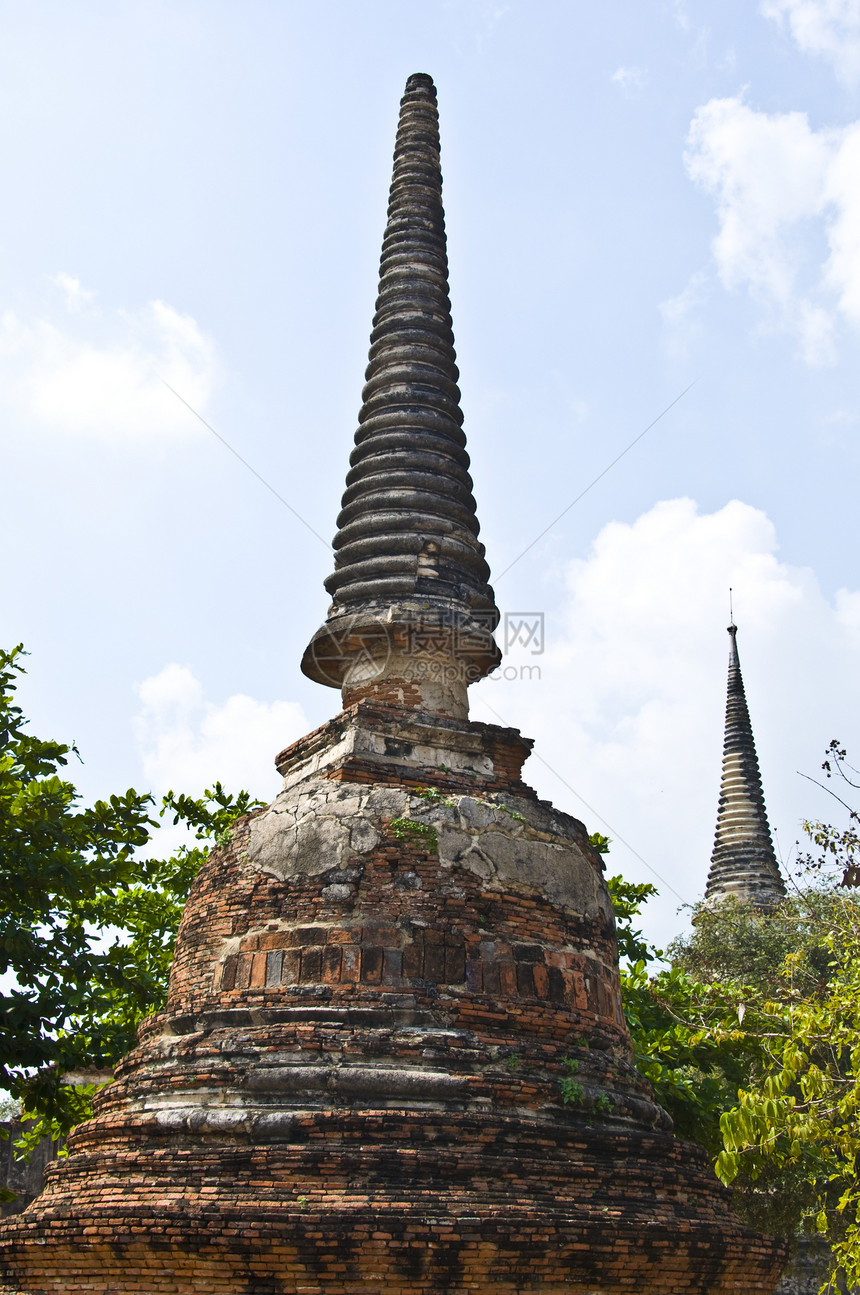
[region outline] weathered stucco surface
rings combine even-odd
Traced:
[[[362,789],[321,780],[281,794],[270,807],[251,822],[247,855],[252,864],[282,879],[294,876],[315,876],[358,863],[377,846],[393,821],[407,837],[436,841],[440,863],[445,867],[465,869],[482,880],[488,889],[534,891],[554,903],[589,917],[602,916],[609,924],[614,920],[607,890],[592,860],[570,834],[572,820],[535,801],[513,796],[500,803],[471,796],[445,797],[416,794],[392,788]]]

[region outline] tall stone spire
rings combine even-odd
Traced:
[[[478,524],[463,430],[449,299],[436,91],[429,75],[410,76],[401,104],[366,383],[335,541],[335,572],[324,582],[333,599],[325,625],[314,636],[301,662],[304,673],[319,682],[342,688],[345,706],[366,698],[460,718],[467,717],[466,686],[493,670],[501,657],[491,635],[499,620]]]
[[[722,776],[715,841],[705,895],[707,901],[715,902],[730,897],[743,903],[766,909],[775,906],[786,894],[774,852],[766,812],[757,757],[741,672],[736,640],[737,628],[733,623],[727,626],[731,641]]]

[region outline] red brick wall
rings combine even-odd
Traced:
[[[772,1292],[784,1259],[782,1248],[741,1228],[701,1153],[677,1141],[631,1063],[629,1039],[620,1011],[615,938],[604,917],[578,915],[523,884],[492,888],[466,867],[442,866],[431,839],[400,841],[381,820],[377,847],[317,876],[274,876],[247,861],[248,819],[238,824],[231,847],[214,852],[195,884],[180,931],[167,1011],[142,1026],[138,1045],[97,1100],[95,1118],[72,1134],[69,1158],[50,1168],[45,1193],[28,1211],[0,1229],[1,1295],[151,1295],[191,1291],[251,1295],[409,1295],[447,1292],[684,1295]],[[499,755],[493,773],[516,790],[524,747],[500,730],[472,726]],[[582,826],[567,819],[571,839],[589,857]],[[459,793],[475,795],[474,782],[460,779]]]

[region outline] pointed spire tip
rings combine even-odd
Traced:
[[[713,903],[730,897],[764,911],[772,908],[785,896],[785,887],[773,849],[751,723],[745,695],[736,642],[737,629],[733,616],[727,630],[731,638],[722,775],[715,840],[705,894],[706,902]]]
[[[405,92],[407,93],[422,88],[436,89],[432,78],[429,74],[423,73],[416,73],[409,76],[406,83]]]

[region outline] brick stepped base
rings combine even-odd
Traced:
[[[462,1291],[644,1291],[668,1294],[771,1291],[779,1270],[771,1244],[740,1227],[728,1213],[723,1193],[698,1154],[669,1136],[610,1133],[582,1123],[423,1118],[405,1110],[298,1119],[305,1142],[266,1147],[213,1142],[211,1148],[167,1146],[128,1154],[76,1154],[54,1172],[37,1217],[24,1214],[6,1229],[7,1244],[39,1241],[39,1286],[33,1285],[28,1262],[8,1262],[7,1277],[29,1292],[138,1291],[322,1292],[333,1295],[384,1289],[394,1293]]]
[[[179,934],[167,1010],[142,1026],[138,1044],[97,1099],[94,1118],[72,1134],[69,1158],[50,1168],[43,1196],[0,1230],[1,1295],[205,1293],[239,1295],[485,1292],[644,1292],[660,1295],[772,1292],[782,1265],[781,1247],[742,1228],[729,1213],[725,1194],[698,1152],[672,1138],[670,1122],[635,1069],[621,1007],[613,917],[600,866],[581,824],[538,800],[518,778],[527,743],[504,730],[418,716],[363,703],[279,757],[286,790],[266,811],[237,825],[231,844],[214,852],[194,886]]]

